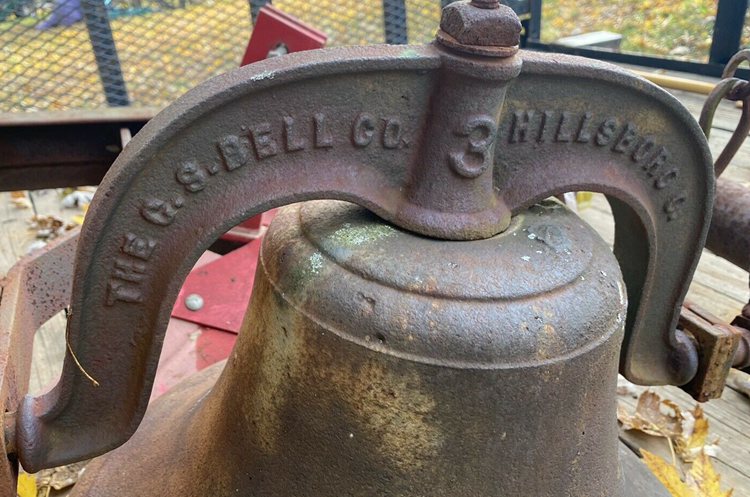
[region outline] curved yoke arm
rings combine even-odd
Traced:
[[[680,383],[690,379],[681,364],[685,353],[674,333],[677,314],[706,235],[713,189],[713,174],[705,139],[693,119],[671,96],[644,81],[608,65],[571,57],[525,53],[489,62],[479,57],[459,57],[433,45],[421,47],[366,47],[304,52],[244,67],[204,83],[158,115],[130,142],[102,183],[87,216],[80,238],[68,331],[69,343],[81,365],[100,385],[95,387],[68,355],[59,384],[45,396],[25,398],[17,414],[16,446],[24,469],[33,471],[99,455],[123,443],[135,431],[146,409],[170,311],[183,280],[201,253],[222,233],[248,217],[271,208],[303,200],[327,198],[352,201],[407,229],[442,238],[469,239],[489,236],[507,227],[510,215],[547,196],[577,189],[604,192],[614,200],[617,229],[616,251],[625,274],[630,302],[622,370],[637,382]]]

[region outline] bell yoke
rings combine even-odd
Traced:
[[[705,240],[713,197],[714,177],[705,137],[688,112],[666,92],[616,67],[575,57],[518,51],[521,24],[511,9],[491,0],[456,1],[444,9],[436,41],[432,45],[353,47],[292,54],[244,67],[206,82],[160,113],[128,145],[101,184],[80,234],[67,332],[71,350],[97,387],[68,355],[57,387],[41,397],[26,397],[6,428],[6,443],[30,471],[89,458],[126,445],[91,464],[73,495],[169,495],[362,496],[636,496],[640,470],[620,469],[614,397],[617,370],[638,383],[686,385],[702,366],[689,333],[676,330],[679,309]],[[277,216],[264,239],[252,299],[237,344],[228,362],[191,378],[151,407],[141,428],[169,315],[180,285],[200,254],[219,235],[251,215],[292,203]],[[615,219],[614,254],[595,232],[549,196],[580,190],[606,193]],[[170,469],[155,486],[152,472],[167,463]]]

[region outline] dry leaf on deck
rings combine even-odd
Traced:
[[[81,462],[73,463],[69,465],[52,468],[43,470],[36,474],[37,483],[38,489],[50,489],[61,490],[70,487],[76,483],[82,471],[89,462],[88,460]]]
[[[715,450],[716,439],[709,445],[708,440],[709,424],[700,405],[696,405],[693,411],[688,413],[690,415],[683,415],[684,419],[683,424],[683,432],[674,440],[676,452],[684,462],[693,462],[703,452],[710,452]]]
[[[665,487],[673,497],[699,497],[681,478],[678,469],[660,457],[641,448],[641,453],[643,461],[650,470]]]
[[[667,400],[662,400],[659,395],[651,391],[646,391],[639,397],[635,412],[632,416],[623,409],[618,408],[618,420],[622,423],[625,430],[637,430],[651,435],[674,439],[682,434],[682,424],[683,418],[681,410],[674,402]]]
[[[28,199],[25,191],[12,191],[10,194],[11,199],[11,203],[18,209],[27,209],[31,207],[31,205]]]
[[[698,405],[691,411],[684,411],[675,403],[667,399],[661,399],[659,395],[651,391],[645,391],[639,398],[635,412],[631,414],[622,406],[618,404],[617,416],[625,430],[637,430],[650,435],[667,438],[675,453],[685,462],[693,462],[702,451],[714,456],[718,451],[717,440],[708,441],[709,424],[702,408]]]
[[[733,490],[721,491],[719,477],[712,465],[708,456],[704,453],[699,454],[687,475],[686,482],[682,480],[678,469],[663,459],[641,448],[644,463],[666,488],[673,497],[732,497]]]
[[[720,484],[720,477],[716,472],[709,458],[705,453],[701,452],[696,459],[691,468],[687,476],[687,481],[689,485],[697,490],[700,497],[732,497],[733,490],[722,492]]]

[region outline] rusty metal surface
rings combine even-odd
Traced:
[[[403,228],[435,237],[463,240],[489,237],[506,228],[514,214],[551,195],[574,190],[601,191],[609,196],[616,219],[615,252],[622,267],[630,303],[620,370],[636,382],[683,384],[695,374],[695,349],[685,335],[675,331],[679,309],[705,238],[713,192],[713,173],[705,139],[697,124],[673,97],[647,82],[609,65],[577,58],[521,52],[508,58],[466,56],[438,45],[425,46],[348,48],[292,54],[231,72],[199,86],[150,121],[122,153],[100,187],[82,230],[68,331],[71,346],[85,369],[103,385],[96,388],[70,360],[66,362],[60,383],[46,396],[25,399],[17,416],[18,455],[30,470],[89,457],[119,446],[134,432],[144,413],[168,317],[181,283],[203,249],[230,227],[252,215],[288,203],[328,197],[355,202]]]
[[[153,478],[153,469],[139,463],[143,454],[163,451],[163,459],[157,462],[162,468],[164,459],[169,458],[171,467],[186,467],[189,463],[204,467],[205,460],[196,461],[183,440],[166,439],[163,434],[167,426],[175,433],[186,433],[191,420],[184,413],[202,404],[215,384],[225,366],[223,361],[187,379],[153,405],[147,412],[142,426],[128,443],[107,455],[92,461],[86,468],[85,478],[77,483],[73,497],[94,496],[103,497],[108,494],[96,494],[92,488],[102,492],[105,487],[112,496],[133,495],[133,482],[139,480],[121,479],[112,475],[123,475],[123,468],[133,467],[136,462],[135,471],[143,470],[148,479]],[[624,497],[670,497],[669,493],[631,450],[620,441],[619,452],[625,486]],[[199,441],[189,447],[201,453],[205,449]],[[196,495],[194,487],[188,487],[185,495]],[[223,452],[217,459],[223,463],[228,460]],[[218,496],[216,489],[212,487],[210,495]],[[160,440],[160,445],[153,446],[153,440]],[[192,433],[186,440],[192,440],[196,437]],[[456,497],[459,493],[450,493],[448,497]],[[235,494],[243,495],[241,491],[235,490]],[[148,490],[153,490],[153,484]]]
[[[750,189],[742,185],[724,178],[718,178],[717,183],[716,196],[711,223],[705,246],[715,254],[725,259],[746,271],[750,269]],[[745,316],[750,306],[745,306],[742,314],[737,316],[731,323],[740,334],[740,342],[732,366],[739,368],[747,368],[750,364],[750,320]]]
[[[5,277],[0,279],[0,366],[0,412],[11,413],[17,409],[23,395],[28,391],[33,335],[40,326],[68,305],[73,277],[73,265],[78,231],[63,236],[31,255],[22,258]],[[17,459],[2,457],[0,461],[0,497],[16,497],[15,479],[17,472]],[[2,435],[2,441],[7,453],[14,453],[14,435],[5,431]],[[6,428],[9,419],[6,413]]]
[[[554,201],[519,212],[506,232],[484,240],[447,243],[396,228],[356,205],[322,200],[291,206],[280,211],[264,239],[252,303],[232,355],[214,387],[191,383],[183,393],[163,402],[131,443],[86,472],[74,496],[155,496],[165,491],[148,476],[167,460],[171,468],[166,484],[173,495],[356,496],[371,497],[388,495],[481,497],[562,495],[624,497],[624,480],[619,468],[615,389],[618,358],[625,320],[626,295],[618,264],[605,242],[588,225]],[[529,450],[529,442],[543,439],[545,450]]]
[[[133,134],[137,133],[156,111],[152,109],[136,109],[120,108],[94,112],[84,111],[0,114],[0,190],[4,191],[88,185],[94,185],[99,183],[122,149],[120,130],[125,127]]]
[[[743,313],[735,317],[731,324],[731,325],[740,332],[740,342],[732,366],[739,369],[746,369],[750,368],[750,319],[747,314],[747,306],[743,309]]]
[[[750,270],[750,189],[730,180],[719,178],[717,182],[716,196],[711,223],[706,242],[706,247],[717,255],[731,262],[744,270]]]
[[[468,54],[503,57],[511,56],[517,52],[520,42],[520,37],[522,26],[518,17],[511,8],[496,1],[490,0],[464,0],[451,3],[443,9],[439,29],[435,38],[442,44]]]
[[[699,366],[695,377],[683,387],[687,391],[699,402],[704,402],[721,397],[729,371],[733,364],[740,343],[741,337],[739,330],[721,320],[696,304],[689,302],[685,302],[680,315],[679,326],[691,335],[696,344],[699,357]]]

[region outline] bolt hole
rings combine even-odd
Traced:
[[[386,341],[386,337],[381,333],[377,333],[376,332],[375,337],[379,342],[384,344]]]

